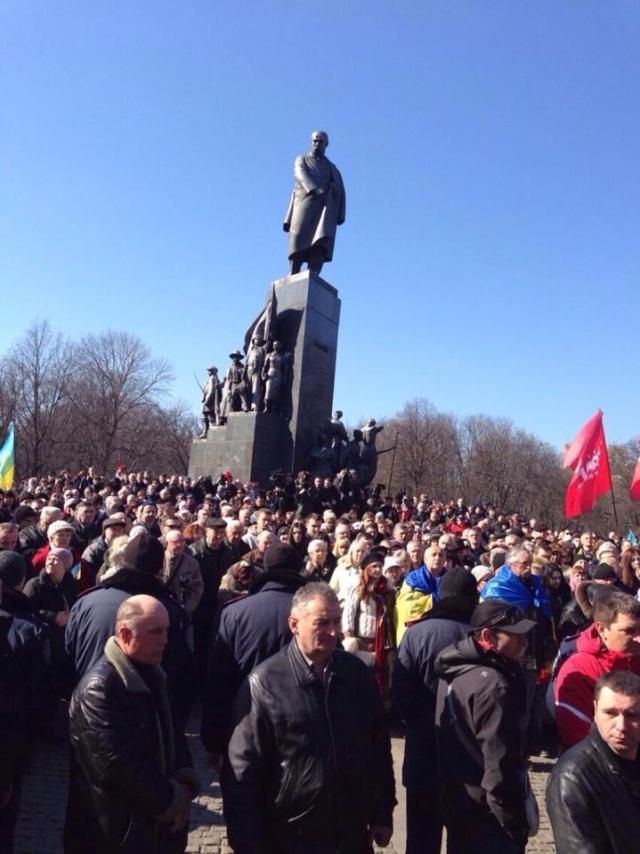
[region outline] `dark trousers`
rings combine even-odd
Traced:
[[[408,786],[406,790],[406,831],[407,835],[406,854],[440,854],[442,841],[443,821],[439,803],[437,787],[419,787]]]
[[[447,827],[447,854],[524,854],[526,845],[517,845],[500,825],[494,817],[488,817],[479,822],[461,820],[457,822],[452,821]]]

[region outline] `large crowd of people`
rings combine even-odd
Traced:
[[[627,763],[623,776],[637,793],[640,722],[629,736],[629,721],[640,720],[640,657],[640,549],[634,535],[547,526],[544,521],[488,505],[363,489],[346,472],[333,479],[276,473],[265,489],[223,473],[216,479],[119,472],[109,478],[92,470],[27,478],[0,497],[0,850],[10,852],[23,772],[38,738],[71,743],[71,768],[64,846],[67,852],[184,852],[191,802],[198,790],[185,737],[185,724],[194,707],[199,709],[202,741],[220,778],[230,844],[236,852],[364,852],[390,841],[395,796],[388,729],[400,727],[406,739],[402,783],[406,788],[407,852],[440,852],[444,827],[451,854],[523,852],[537,820],[527,774],[527,756],[583,751],[573,764],[588,765],[587,741]],[[627,851],[616,838],[632,838],[615,823],[566,832],[574,790],[551,775],[549,814],[562,851]],[[610,697],[628,699],[613,727]],[[588,848],[589,837],[608,840],[609,847]],[[636,811],[628,822],[640,821],[640,802],[629,794]],[[630,677],[609,681],[618,670]]]

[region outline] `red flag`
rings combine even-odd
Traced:
[[[629,488],[629,494],[632,499],[637,501],[640,500],[640,459],[637,460],[632,476],[631,481]]]
[[[602,421],[602,413],[599,409],[580,429],[566,451],[564,459],[564,467],[573,469],[574,473],[566,488],[564,503],[565,516],[570,517],[582,514],[592,509],[595,505],[597,498],[611,489],[611,477]]]

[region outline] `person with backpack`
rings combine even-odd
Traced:
[[[503,600],[490,598],[476,607],[471,618],[472,635],[442,650],[436,660],[435,671],[442,681],[439,686],[436,711],[437,751],[441,804],[449,848],[459,854],[524,854],[529,835],[537,833],[535,800],[528,781],[522,722],[526,713],[525,677],[519,662],[526,649],[528,635],[536,623],[526,618],[520,609]]]
[[[593,624],[582,631],[576,639],[574,653],[566,656],[559,669],[553,685],[556,719],[561,744],[566,748],[576,744],[588,735],[593,717],[594,687],[597,679],[605,673],[617,670],[626,670],[640,675],[640,603],[630,595],[615,590],[605,597],[597,597],[593,607]]]

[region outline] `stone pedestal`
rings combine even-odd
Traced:
[[[338,330],[341,304],[336,289],[316,274],[305,271],[274,281],[277,304],[276,321],[277,334],[286,351],[293,354],[293,373],[289,383],[291,420],[290,427],[293,440],[293,459],[288,470],[296,472],[307,467],[309,452],[316,443],[320,428],[331,418],[335,376]]]
[[[320,429],[331,418],[335,375],[340,304],[337,290],[315,273],[303,272],[273,281],[276,299],[275,337],[282,342],[284,351],[291,354],[290,375],[282,408],[287,417],[258,413],[231,413],[225,426],[210,428],[207,438],[193,440],[188,473],[193,479],[207,474],[217,478],[222,470],[229,469],[236,478],[267,484],[270,473],[277,469],[295,473],[308,465],[309,453],[316,443]],[[267,299],[273,290],[270,285]]]
[[[230,414],[225,426],[211,427],[205,439],[193,439],[189,464],[189,475],[193,478],[210,475],[217,478],[223,470],[230,470],[236,479],[267,484],[270,472],[280,468],[287,470],[292,456],[292,443],[291,434],[285,421],[278,416],[265,413],[238,412]]]

